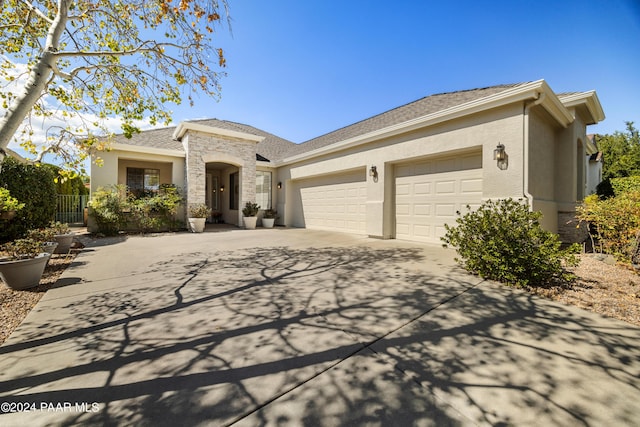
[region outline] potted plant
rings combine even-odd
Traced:
[[[11,196],[9,190],[0,186],[0,219],[5,220],[9,220],[15,217],[16,212],[22,209],[25,205],[24,203],[20,203],[17,199]]]
[[[53,254],[58,245],[58,241],[55,241],[54,237],[56,233],[55,229],[49,227],[46,228],[31,230],[27,233],[27,238],[35,240],[41,243],[43,251],[48,253]]]
[[[27,289],[38,285],[42,276],[46,265],[51,256],[49,253],[43,252],[41,242],[33,239],[26,238],[22,239],[17,239],[4,245],[3,250],[8,255],[0,259],[0,278],[11,288],[15,290]]]
[[[210,216],[211,210],[206,204],[201,203],[192,205],[189,209],[189,215],[188,220],[190,229],[192,232],[201,233],[204,231],[206,218]]]
[[[268,209],[264,211],[262,219],[262,224],[264,228],[273,228],[275,222],[278,218],[277,213],[277,211],[273,209]]]
[[[74,234],[66,223],[57,222],[53,222],[50,227],[54,232],[54,239],[58,244],[54,251],[55,254],[67,254],[71,247],[73,240]]]
[[[250,202],[246,202],[245,206],[242,210],[244,223],[246,229],[255,229],[257,222],[257,215],[260,207],[256,203]]]

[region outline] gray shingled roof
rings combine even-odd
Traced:
[[[489,87],[431,95],[374,116],[302,143],[297,144],[249,125],[223,120],[213,119],[189,120],[192,122],[214,127],[257,135],[266,137],[257,146],[257,158],[275,161],[321,148],[342,141],[437,112],[499,93],[523,84],[519,83],[493,86]],[[128,139],[121,135],[116,136],[114,142],[125,144],[177,150],[183,150],[182,144],[172,139],[175,127],[171,127],[144,131]]]
[[[300,154],[317,149],[390,126],[431,114],[456,106],[492,95],[523,84],[524,83],[510,84],[431,95],[358,122],[294,146],[286,153],[287,157]]]
[[[257,144],[257,160],[263,160],[267,159],[273,161],[282,158],[287,151],[296,144],[292,142],[257,128],[244,124],[213,118],[215,119],[189,120],[188,122],[196,123],[208,126],[252,134],[265,137],[264,140]],[[117,135],[113,141],[117,143],[139,146],[178,150],[184,150],[181,142],[173,140],[173,136],[176,126],[164,128],[144,131],[139,134],[134,134],[130,140],[122,135]]]
[[[143,131],[138,134],[134,134],[131,138],[126,138],[123,134],[116,135],[111,142],[122,144],[137,146],[158,148],[163,149],[178,150],[182,151],[183,147],[181,142],[173,140],[172,136],[176,128],[175,126],[171,127],[161,128]]]

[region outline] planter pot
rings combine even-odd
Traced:
[[[58,246],[58,243],[54,241],[55,242],[46,242],[42,244],[43,251],[50,254],[50,255],[54,254],[55,250]]]
[[[272,228],[274,227],[275,219],[276,218],[262,218],[262,224],[264,228]]]
[[[246,229],[254,229],[256,228],[257,220],[258,219],[257,216],[252,216],[254,217],[243,217],[244,223]]]
[[[201,233],[204,231],[206,218],[188,218],[189,225],[189,229],[193,232],[197,233]]]
[[[69,233],[67,234],[59,235],[55,235],[54,238],[58,245],[56,249],[55,247],[54,254],[66,254],[69,252],[71,245],[73,241],[74,233]]]
[[[0,260],[0,278],[11,288],[15,290],[21,290],[37,286],[39,283],[47,263],[51,256],[49,253],[40,253],[37,257],[33,258],[18,260]]]

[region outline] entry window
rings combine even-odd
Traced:
[[[140,197],[150,193],[157,193],[160,185],[160,169],[140,168],[127,168],[127,186],[130,192],[134,194],[135,196]]]
[[[230,190],[229,194],[230,210],[238,210],[239,198],[239,183],[238,179],[240,174],[237,172],[230,175]]]
[[[272,173],[263,171],[256,171],[256,202],[262,210],[271,209],[272,189]]]

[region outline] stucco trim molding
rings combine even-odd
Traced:
[[[173,139],[179,141],[182,139],[185,134],[189,131],[199,132],[211,135],[216,135],[225,138],[258,143],[265,139],[265,137],[252,134],[224,129],[216,127],[208,126],[202,124],[189,122],[181,122],[176,128],[173,134]]]
[[[238,167],[245,167],[245,161],[240,158],[226,153],[218,152],[214,152],[212,153],[207,153],[202,155],[202,160],[205,164],[208,163],[216,162],[228,164]]]
[[[183,150],[164,149],[155,147],[144,146],[140,146],[117,143],[113,143],[109,145],[110,151],[125,151],[138,153],[151,154],[179,157],[183,158],[187,156]]]

